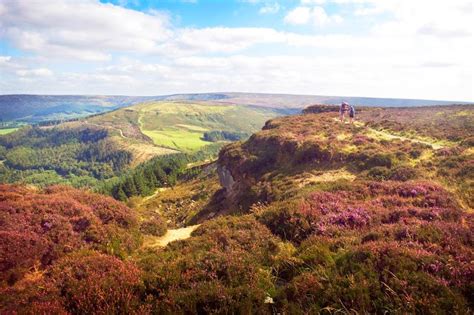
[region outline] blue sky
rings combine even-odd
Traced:
[[[1,0],[0,5],[0,94],[18,93],[65,94],[107,94],[152,95],[193,92],[230,91],[439,99],[473,101],[473,8],[470,0],[303,0],[286,1],[270,0],[238,0],[234,1],[184,0],[150,1],[138,0]]]

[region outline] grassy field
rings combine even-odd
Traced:
[[[0,129],[0,135],[3,135],[11,133],[19,129],[20,128],[6,128],[4,129]]]
[[[203,132],[214,130],[220,130],[244,132],[254,132],[262,127],[265,121],[277,115],[274,110],[262,109],[232,105],[217,105],[202,103],[160,102],[151,102],[136,107],[139,113],[139,124],[141,132],[151,138],[155,145],[188,152],[197,150],[210,143],[202,140]]]
[[[143,133],[152,139],[155,145],[162,146],[167,148],[171,148],[183,151],[195,151],[204,146],[210,144],[210,142],[207,142],[201,139],[202,133],[198,132],[194,132],[186,130],[180,129],[169,129],[165,130],[156,131],[148,130],[143,130]]]
[[[107,127],[121,138],[117,138],[125,147],[129,144],[143,143],[167,150],[175,150],[183,152],[194,152],[211,143],[203,140],[204,133],[208,131],[221,131],[251,133],[260,130],[267,120],[281,115],[279,110],[247,106],[214,104],[209,102],[162,101],[144,103],[87,119],[88,124]]]

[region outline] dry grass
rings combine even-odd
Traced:
[[[302,178],[298,180],[298,188],[302,188],[309,185],[325,182],[334,182],[340,180],[345,180],[352,181],[356,179],[356,176],[344,169],[340,169],[336,170],[333,170],[317,172],[310,172],[302,174]]]

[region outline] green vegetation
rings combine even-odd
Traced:
[[[195,173],[195,169],[187,167],[193,163],[211,159],[217,155],[220,145],[207,146],[202,150],[192,154],[186,154],[182,153],[165,156],[159,156],[141,164],[117,178],[105,182],[96,189],[103,193],[111,195],[118,200],[125,201],[129,198],[135,196],[147,196],[153,194],[157,188],[168,187],[175,185],[179,177],[192,177]],[[196,168],[199,173],[199,167]]]
[[[235,141],[242,140],[247,138],[251,135],[246,133],[240,132],[232,132],[217,130],[212,130],[214,131],[205,132],[203,136],[203,140],[212,142],[223,141]]]
[[[5,129],[0,129],[0,135],[5,135],[13,132],[19,129],[20,128],[3,128]]]
[[[232,105],[213,105],[206,103],[153,102],[113,111],[103,115],[95,115],[88,118],[50,126],[46,123],[35,127],[25,127],[14,133],[0,136],[0,159],[4,161],[0,166],[0,181],[6,183],[17,183],[32,184],[42,187],[52,184],[69,184],[75,187],[86,187],[95,188],[105,192],[112,193],[110,189],[103,189],[104,186],[121,181],[125,171],[158,156],[166,156],[180,152],[194,154],[198,152],[212,152],[217,153],[216,149],[226,142],[244,137],[259,129],[268,118],[276,116],[278,112],[274,110]],[[155,188],[163,185],[150,184],[148,188],[137,193],[131,191],[124,194],[128,197],[138,195],[149,195]],[[125,195],[119,190],[114,196],[123,200]],[[204,154],[203,159],[213,158],[208,154]],[[193,162],[199,161],[194,157]],[[106,184],[101,183],[106,180]]]
[[[129,152],[122,150],[108,138],[108,132],[102,129],[92,128],[47,129],[36,127],[26,127],[16,132],[0,137],[0,158],[4,159],[0,169],[0,176],[1,182],[21,182],[42,186],[68,182],[76,186],[91,185],[97,181],[113,177],[125,169],[131,161],[132,156]]]
[[[156,145],[188,152],[197,150],[204,146],[209,144],[209,142],[202,140],[202,133],[185,130],[179,130],[167,129],[169,130],[157,131],[143,130],[143,133],[152,139],[155,145]]]
[[[227,105],[204,102],[163,101],[144,103],[88,119],[88,123],[102,126],[121,131],[123,136],[120,140],[125,146],[133,139],[143,142],[151,142],[157,146],[188,153],[197,151],[216,141],[232,141],[236,137],[224,138],[218,140],[214,137],[208,137],[204,135],[217,131],[229,135],[234,134],[243,137],[260,129],[268,119],[281,115],[281,111],[273,109],[238,105]]]

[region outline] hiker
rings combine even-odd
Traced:
[[[345,116],[349,111],[349,104],[347,102],[343,101],[340,107],[340,121],[343,122],[344,122]]]
[[[355,113],[355,109],[353,105],[349,105],[349,111],[350,123],[353,124],[354,122]]]
[[[355,115],[355,109],[353,105],[349,105],[347,102],[343,101],[340,107],[340,118],[341,122],[344,122],[345,120],[345,115],[349,113],[350,123],[353,124]]]

